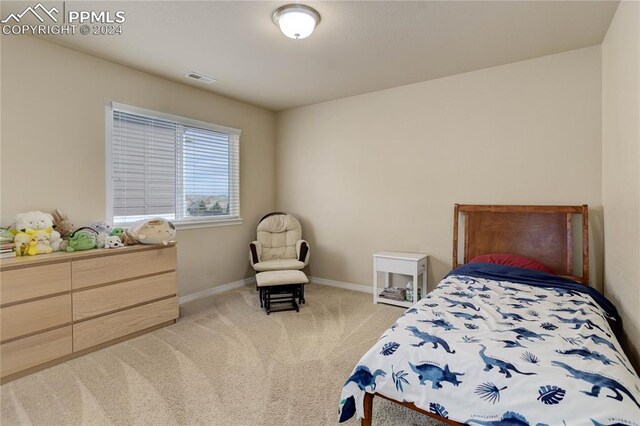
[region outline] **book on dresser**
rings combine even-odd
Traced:
[[[179,315],[177,296],[176,264],[177,246],[172,244],[168,246],[156,245],[139,245],[116,249],[99,249],[70,253],[60,252],[44,255],[0,258],[0,379],[4,382],[143,333],[174,323]]]

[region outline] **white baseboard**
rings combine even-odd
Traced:
[[[232,290],[237,289],[249,284],[255,283],[255,277],[249,277],[244,279],[203,290],[198,292],[179,297],[179,304],[183,304],[195,300]],[[372,294],[373,292],[373,287],[357,284],[327,279],[313,276],[308,276],[311,283],[333,287]]]
[[[310,276],[309,279],[311,283],[323,285],[355,291],[373,294],[373,287],[357,284],[344,282],[322,278],[318,277]]]
[[[228,291],[240,288],[244,286],[255,282],[255,277],[249,277],[244,279],[225,284],[194,293],[179,297],[179,304],[185,303],[202,298],[214,295]]]

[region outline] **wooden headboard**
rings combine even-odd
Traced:
[[[516,254],[533,258],[545,264],[556,273],[588,285],[589,281],[588,206],[538,206],[516,205],[462,205],[456,204],[454,208],[453,269],[459,266],[459,228],[459,217],[464,214],[463,264],[480,254],[500,253]],[[573,215],[582,215],[582,275],[577,277],[574,273],[573,257],[574,253],[573,228]]]

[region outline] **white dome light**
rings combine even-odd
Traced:
[[[277,9],[273,15],[273,22],[278,25],[283,34],[288,37],[294,39],[303,39],[311,35],[317,25],[320,21],[320,16],[316,10],[307,6],[298,4],[288,4]]]

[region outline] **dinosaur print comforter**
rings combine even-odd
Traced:
[[[399,401],[411,402],[421,409],[461,423],[475,425],[640,425],[640,381],[613,334],[611,325],[619,321],[615,308],[602,295],[584,285],[544,273],[491,264],[469,264],[452,271],[431,293],[405,312],[361,359],[342,388],[339,422],[363,416],[364,392],[378,393]]]

